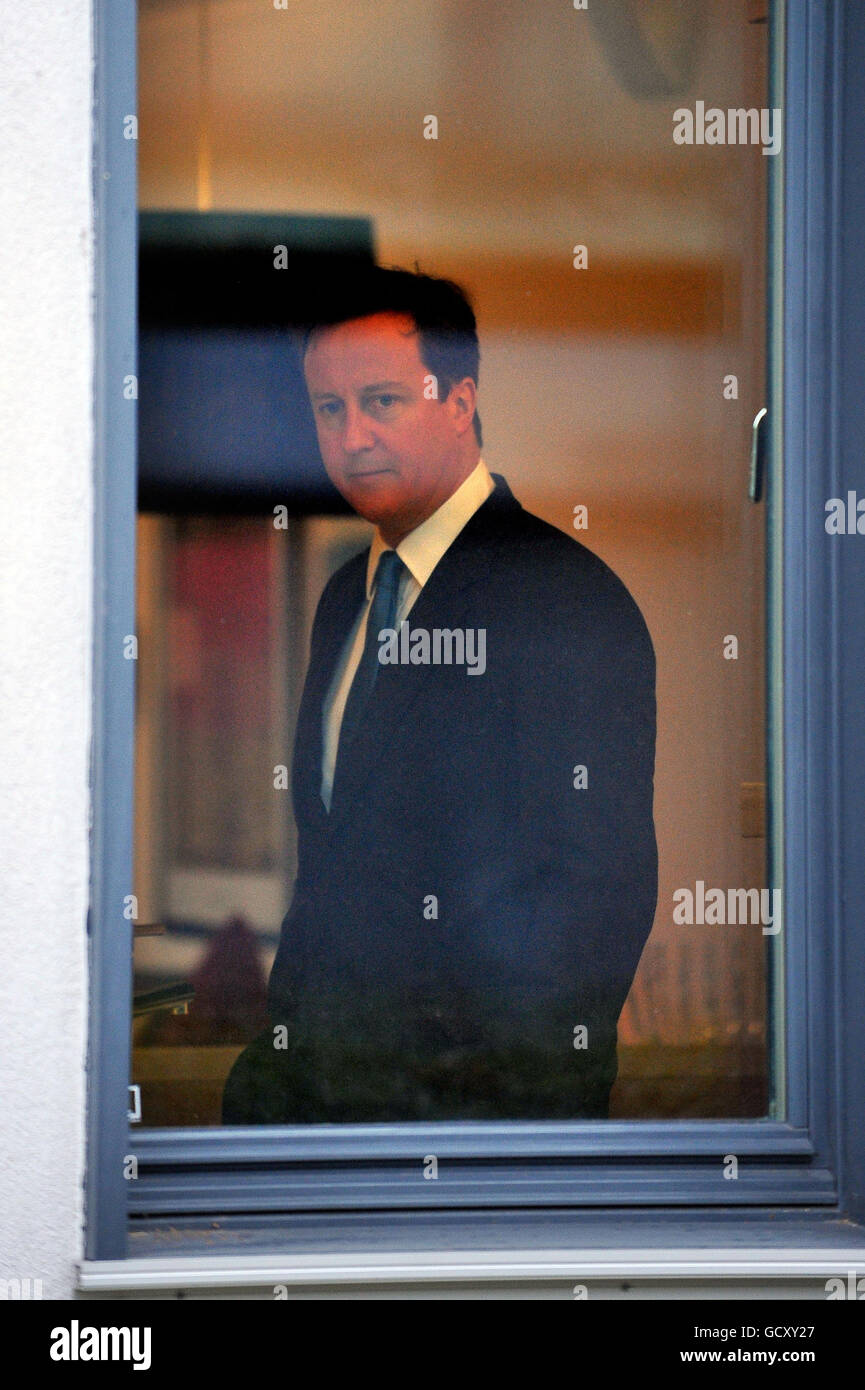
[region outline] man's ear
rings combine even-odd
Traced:
[[[446,403],[458,435],[464,435],[472,426],[476,408],[477,390],[476,384],[472,378],[466,377],[461,381],[452,385]]]

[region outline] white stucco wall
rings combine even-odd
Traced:
[[[45,1298],[69,1298],[81,1245],[84,1150],[86,1014],[86,919],[89,866],[88,846],[92,547],[92,226],[91,193],[92,28],[90,0],[54,0],[47,4],[0,0],[0,589],[0,1266],[0,1279],[42,1279]]]

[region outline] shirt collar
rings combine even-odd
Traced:
[[[495,485],[482,457],[473,470],[451,496],[428,518],[402,539],[395,550],[417,583],[422,588],[447,550],[470,519],[494,490]],[[367,599],[371,597],[375,573],[381,553],[390,548],[376,528],[371,545],[367,568],[366,585]]]

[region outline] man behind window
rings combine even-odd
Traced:
[[[224,1123],[606,1116],[616,1068],[616,1025],[652,923],[657,891],[657,857],[652,813],[655,728],[654,653],[636,602],[609,567],[577,541],[522,509],[504,479],[486,468],[476,401],[479,355],[474,313],[457,285],[410,272],[378,269],[365,274],[306,336],[304,368],[326,473],[357,513],[375,526],[371,547],[333,574],[318,603],[295,743],[292,790],[298,830],[298,874],[268,988],[272,1029],[253,1041],[236,1063],[224,1091]]]

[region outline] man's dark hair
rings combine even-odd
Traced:
[[[453,385],[467,377],[478,383],[480,355],[475,316],[466,292],[455,282],[400,268],[370,267],[331,284],[321,306],[304,326],[301,349],[303,356],[314,331],[375,314],[388,312],[408,315],[413,320],[419,335],[419,353],[422,361],[436,379],[439,398],[445,400]],[[483,443],[480,417],[476,410],[473,423],[478,445]]]

